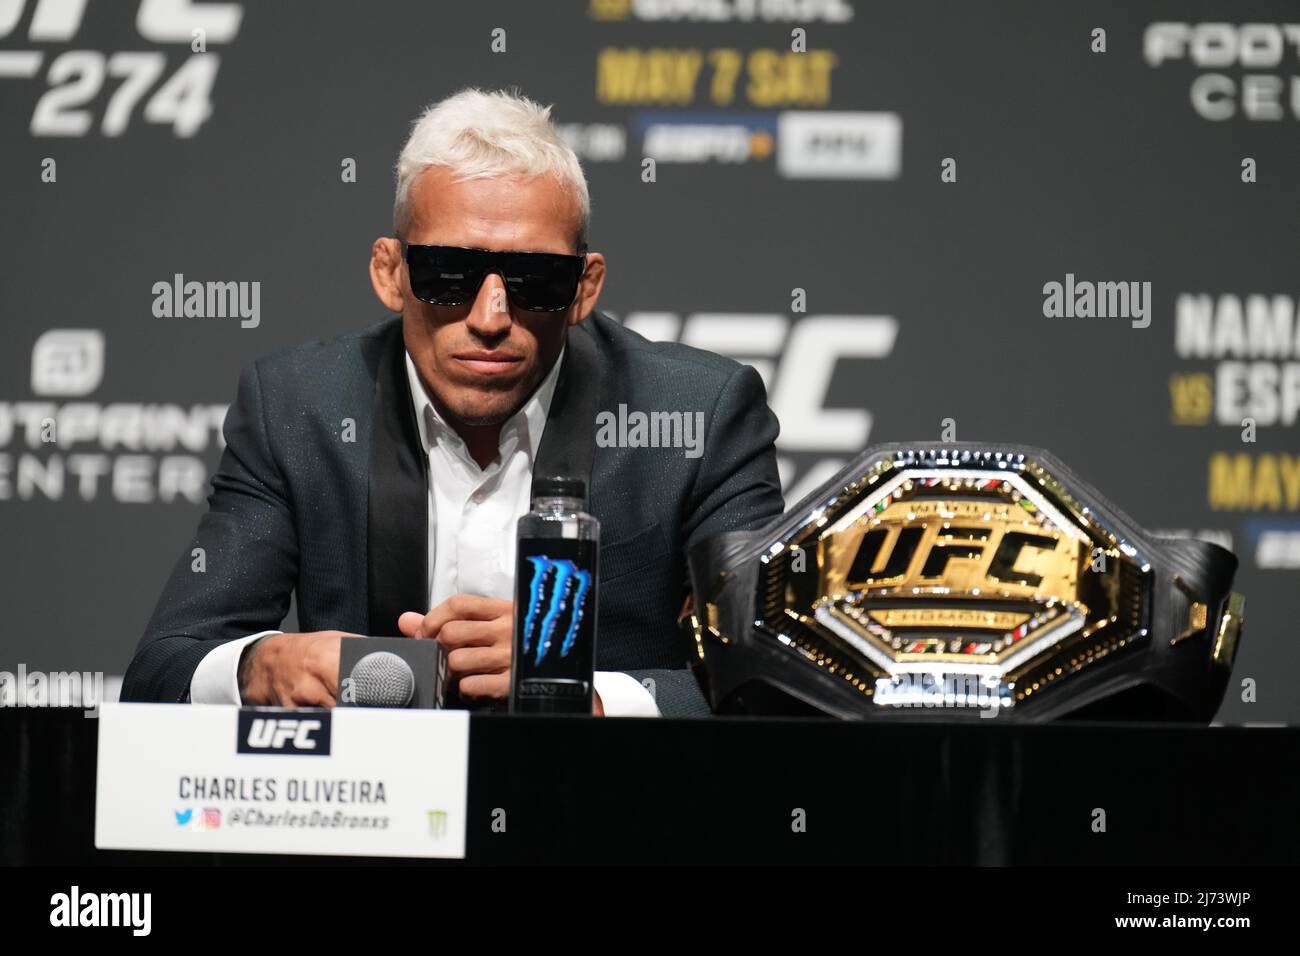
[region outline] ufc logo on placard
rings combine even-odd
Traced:
[[[320,722],[315,720],[277,720],[260,719],[252,721],[247,742],[251,747],[281,749],[291,741],[294,749],[307,750],[316,750],[316,744],[311,735],[320,728]]]
[[[254,711],[239,711],[238,753],[272,753],[290,755],[316,755],[327,756],[330,752],[331,726],[330,713],[324,713],[310,717],[273,717]]]

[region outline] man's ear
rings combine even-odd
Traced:
[[[404,312],[405,301],[402,274],[401,246],[399,240],[391,237],[378,237],[372,245],[369,270],[373,289],[378,299],[389,311],[400,314]]]
[[[588,253],[586,257],[586,267],[580,282],[573,309],[570,315],[569,325],[576,325],[586,319],[594,309],[604,282],[605,274],[605,261],[603,255],[596,253]]]

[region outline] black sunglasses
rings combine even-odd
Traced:
[[[408,267],[412,291],[417,298],[430,304],[442,306],[458,306],[474,301],[485,277],[490,273],[497,273],[503,280],[510,302],[518,309],[534,312],[558,312],[567,309],[574,301],[586,262],[586,256],[527,252],[502,252],[434,245],[413,245],[399,238]]]

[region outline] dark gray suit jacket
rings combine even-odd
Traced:
[[[299,628],[396,636],[398,615],[427,604],[427,459],[421,448],[406,372],[400,317],[362,331],[280,351],[245,369],[224,426],[226,444],[206,512],[166,585],[123,681],[122,700],[184,701],[199,660],[221,643],[281,625],[296,590]],[[687,593],[684,550],[721,532],[760,525],[783,511],[773,443],[779,429],[756,371],[728,359],[682,345],[650,342],[597,312],[571,329],[533,475],[590,474],[589,510],[601,521],[597,668],[654,677],[659,707],[666,715],[703,715],[708,709],[686,666],[688,652],[675,623]],[[703,457],[686,458],[683,449],[598,447],[595,440],[597,412],[616,411],[621,403],[631,411],[704,412]],[[191,570],[196,546],[205,549],[205,572]],[[347,420],[354,422],[355,441],[343,440]]]

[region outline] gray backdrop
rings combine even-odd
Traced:
[[[0,566],[5,612],[0,669],[123,671],[169,568],[190,537],[220,448],[218,426],[242,365],[272,348],[369,324],[384,316],[365,275],[371,239],[389,231],[393,161],[421,107],[466,85],[513,86],[548,104],[584,159],[594,204],[592,243],[611,269],[601,307],[641,329],[730,352],[762,369],[785,432],[779,445],[788,492],[796,492],[868,442],[950,437],[1039,443],[1060,455],[1147,527],[1211,536],[1238,551],[1249,619],[1223,721],[1298,720],[1296,615],[1300,608],[1300,460],[1295,441],[1300,368],[1294,312],[1300,132],[1300,18],[1295,3],[796,2],[365,2],[127,3],[5,0],[0,3],[0,231],[5,263],[0,291]],[[1044,283],[1078,280],[1151,282],[1150,326],[1118,318],[1046,318]],[[257,327],[233,317],[157,317],[153,286],[184,279],[261,284]],[[825,362],[826,316],[852,346]],[[1258,702],[1241,702],[1241,679],[1256,680]],[[643,182],[643,156],[656,157],[655,182]]]

